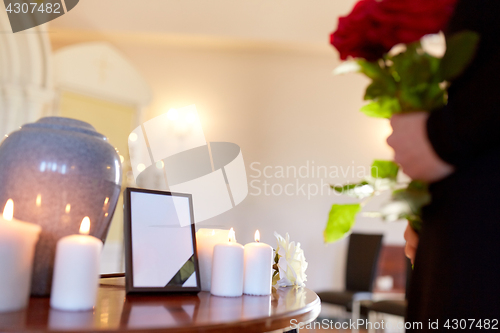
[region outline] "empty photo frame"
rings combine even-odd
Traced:
[[[158,292],[171,293],[175,292],[198,293],[201,289],[196,251],[195,230],[193,213],[192,198],[190,194],[186,194],[131,188],[127,188],[124,193],[126,286],[127,293],[136,292]]]

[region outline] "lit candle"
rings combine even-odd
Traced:
[[[240,244],[236,243],[235,234],[231,227],[228,238],[228,242],[224,243],[216,244],[213,251],[212,275],[211,286],[211,294],[216,296],[235,297],[242,296],[243,290],[243,275],[244,253],[244,247]]]
[[[272,247],[264,243],[260,243],[260,234],[258,229],[255,234],[255,242],[249,243],[244,246],[244,293],[250,295],[267,295],[271,294],[272,276],[273,252]]]
[[[211,287],[212,262],[213,254],[213,249],[215,245],[219,243],[223,243],[227,242],[229,234],[229,230],[215,229],[199,229],[196,234],[197,250],[199,267],[200,273],[201,287],[202,291],[210,291]]]
[[[73,311],[88,310],[93,308],[95,304],[97,294],[99,274],[99,262],[103,241],[88,235],[90,228],[90,220],[86,216],[81,223],[80,231],[80,235],[72,235],[61,238],[57,243],[53,277],[51,298],[50,302],[52,307],[57,309]]]
[[[3,212],[3,217],[0,217],[0,312],[14,311],[26,307],[29,298],[31,281],[34,252],[41,230],[40,226],[29,223],[23,222],[13,218],[14,208],[14,202],[9,198]]]

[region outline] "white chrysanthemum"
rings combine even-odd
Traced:
[[[279,256],[278,267],[280,280],[277,282],[278,286],[305,286],[304,282],[307,281],[307,275],[305,274],[308,264],[305,259],[304,253],[300,246],[300,243],[290,242],[289,235],[287,232],[284,238],[275,232],[275,236],[277,239],[278,246],[276,250]]]

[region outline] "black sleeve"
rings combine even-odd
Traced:
[[[500,0],[459,0],[449,25],[448,34],[467,29],[477,31],[481,37],[475,58],[471,64],[461,76],[452,82],[449,91],[448,106],[432,111],[427,123],[428,136],[435,150],[440,157],[447,162],[457,166],[466,163],[475,157],[500,148]]]

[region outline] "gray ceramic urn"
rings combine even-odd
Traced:
[[[86,215],[91,219],[90,234],[104,241],[120,194],[121,182],[121,165],[119,157],[114,147],[109,144],[106,137],[100,134],[89,124],[73,119],[57,117],[46,117],[34,123],[24,125],[21,129],[10,134],[0,145],[0,212],[9,198],[14,200],[14,218],[37,224],[43,228],[36,249],[32,281],[32,295],[45,296],[50,294],[56,242],[64,236],[79,233],[80,224]]]

